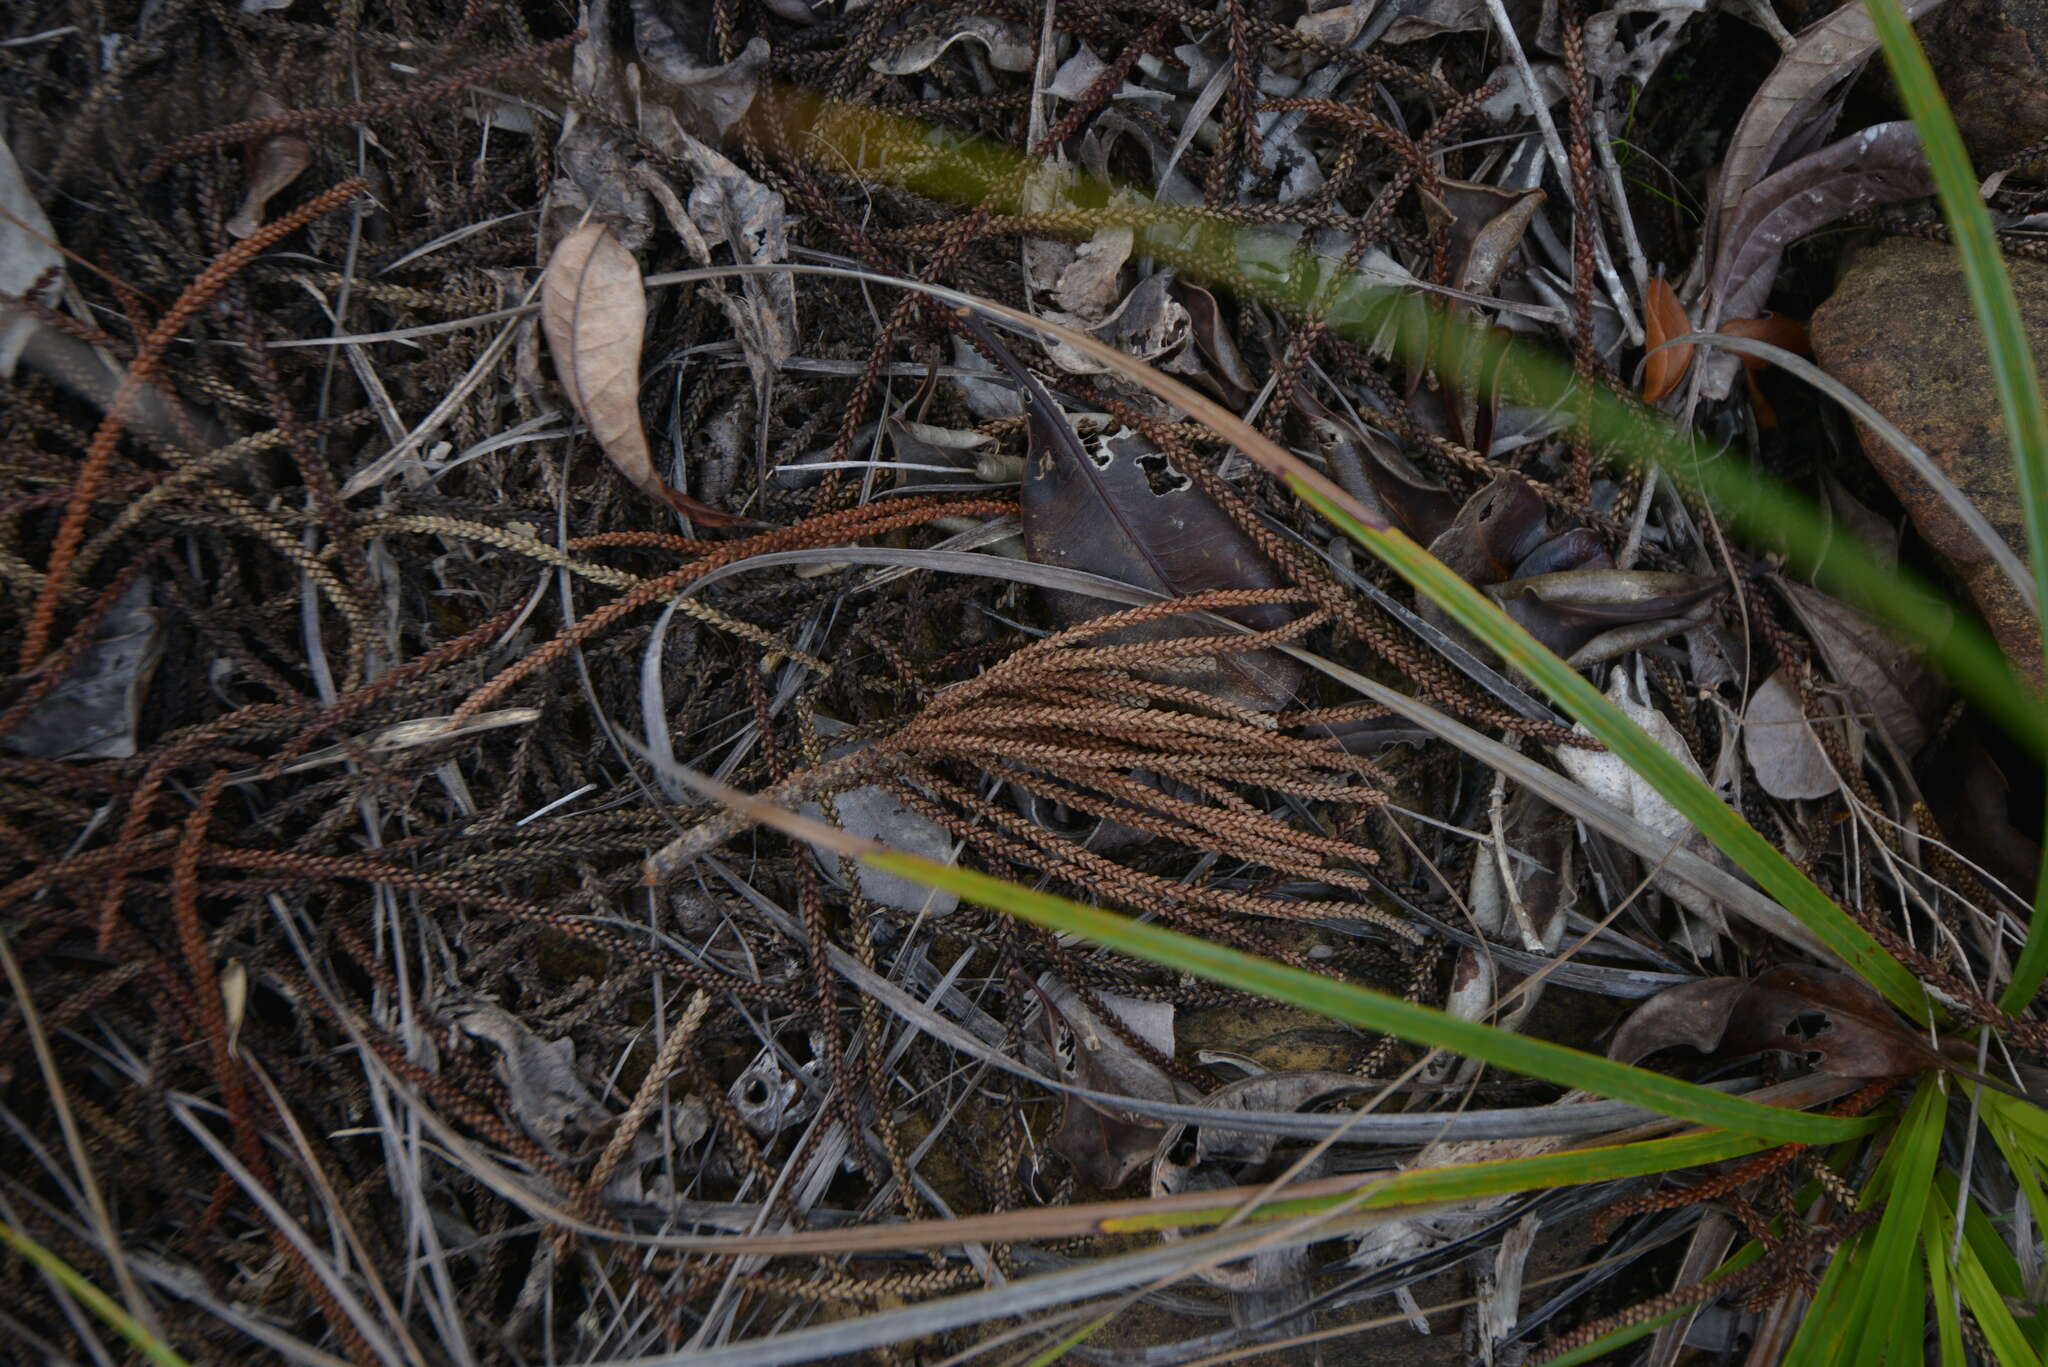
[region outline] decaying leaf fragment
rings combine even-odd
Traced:
[[[1049,974],[1036,983],[1047,1009],[1046,1026],[1067,1081],[1093,1091],[1157,1101],[1187,1101],[1195,1098],[1123,1038],[1118,1027],[1169,1058],[1174,1050],[1174,1007],[1169,1003],[1149,1002],[1100,991],[1091,994],[1116,1020],[1108,1022],[1078,991]],[[1152,1158],[1168,1128],[1159,1122],[1068,1094],[1061,1123],[1051,1147],[1069,1161],[1082,1180],[1104,1192],[1115,1189]]]
[[[1819,1070],[1835,1076],[1870,1078],[1898,1076],[1943,1066],[1943,1059],[1930,1043],[1908,1027],[1873,988],[1853,975],[1806,965],[1783,965],[1752,978],[1714,977],[1672,988],[1642,1004],[1621,1027],[1608,1051],[1611,1057],[1631,1064],[1667,1047],[1683,1044],[1701,1052],[1732,1058],[1773,1050],[1802,1054]]]
[[[250,237],[261,226],[268,201],[285,188],[311,164],[312,145],[298,133],[281,133],[252,144],[248,150],[248,183],[244,199],[237,213],[225,226],[226,232],[239,239]],[[252,119],[270,118],[290,112],[282,102],[267,92],[260,92],[249,102],[248,117]]]
[[[508,1090],[514,1117],[528,1134],[556,1153],[577,1148],[610,1119],[609,1114],[594,1100],[576,1065],[574,1044],[570,1039],[543,1040],[512,1014],[495,1005],[479,1004],[454,1017],[454,1024],[464,1033],[490,1043],[500,1052],[496,1071]]]

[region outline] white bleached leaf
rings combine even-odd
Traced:
[[[989,65],[997,71],[1023,72],[1032,69],[1034,46],[1022,30],[1001,20],[986,16],[972,16],[959,21],[951,34],[915,40],[891,54],[876,57],[869,62],[870,69],[883,75],[900,76],[923,71],[937,61],[949,48],[963,40],[972,39],[987,49]]]
[[[18,162],[4,140],[0,140],[0,208],[6,211],[0,215],[0,291],[19,296],[27,293],[44,273],[53,267],[62,270],[63,258],[51,244],[56,238],[48,217],[30,191]],[[21,349],[41,326],[36,320],[15,310],[0,308],[0,378],[12,378]]]
[[[495,1046],[501,1053],[495,1070],[508,1090],[515,1119],[529,1136],[558,1152],[579,1143],[608,1121],[608,1113],[596,1102],[576,1068],[574,1043],[568,1039],[545,1041],[503,1008],[487,1005],[472,1008],[453,1018],[456,1027]]]
[[[1560,747],[1556,753],[1560,767],[1577,782],[1624,811],[1677,848],[1708,858],[1715,857],[1708,840],[1679,811],[1614,752]],[[1617,668],[1606,696],[1703,784],[1706,777],[1679,732],[1648,700],[1648,691],[1640,679],[1631,680],[1628,670]],[[1725,919],[1713,900],[1693,886],[1666,873],[1659,875],[1653,884],[1713,933],[1725,932]],[[1713,935],[1695,936],[1688,926],[1684,937],[1697,953],[1711,949]],[[1574,727],[1581,734],[1591,734],[1582,727]]]
[[[91,645],[56,689],[41,699],[22,722],[0,740],[8,749],[45,759],[125,758],[136,754],[140,706],[163,647],[163,629],[148,580],[137,579],[102,622]]]

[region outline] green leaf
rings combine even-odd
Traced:
[[[1942,1367],[1966,1367],[1967,1362],[1956,1295],[1948,1269],[1948,1247],[1941,1237],[1941,1206],[1938,1198],[1931,1190],[1927,1196],[1923,1213],[1922,1239],[1930,1294],[1934,1307]]]
[[[1787,1111],[1731,1096],[1579,1050],[1495,1028],[1348,983],[1264,960],[1240,951],[975,872],[892,851],[868,849],[858,855],[866,864],[1017,916],[1162,965],[1414,1043],[1458,1053],[1525,1075],[1588,1091],[1692,1122],[1783,1142],[1826,1142],[1866,1131],[1868,1121]]]
[[[1844,1364],[1874,1362],[1890,1348],[1895,1362],[1901,1328],[1898,1312],[1907,1300],[1917,1304],[1925,1295],[1924,1285],[1911,1279],[1912,1263],[1924,1212],[1916,1194],[1928,1190],[1934,1178],[1946,1115],[1947,1093],[1935,1077],[1923,1081],[1898,1124],[1880,1170],[1866,1189],[1873,1198],[1885,1200],[1884,1214],[1860,1251],[1868,1267],[1854,1298],[1846,1302],[1837,1327],[1847,1331],[1842,1350],[1828,1353],[1826,1360]],[[1918,1360],[1918,1338],[1914,1342],[1914,1360]]]

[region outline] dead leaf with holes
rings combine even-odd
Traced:
[[[1024,392],[1029,439],[1020,510],[1026,550],[1031,560],[1100,574],[1174,598],[1211,590],[1282,588],[1284,577],[1225,512],[1140,435],[1125,430],[1084,441],[1035,376],[1003,345],[970,318],[969,325]],[[1275,651],[1259,651],[1201,658],[1162,675],[1245,706],[1273,712],[1288,706],[1303,676],[1303,667]],[[1054,615],[1071,626],[1115,609],[1082,594],[1047,594]],[[1184,619],[1168,619],[1114,635],[1124,641],[1211,634],[1215,630]],[[1292,618],[1289,609],[1278,605],[1250,605],[1224,614],[1256,630],[1275,630]]]
[[[1783,965],[1751,978],[1714,977],[1672,988],[1645,1002],[1623,1023],[1608,1051],[1610,1058],[1633,1064],[1665,1048],[1684,1045],[1705,1054],[1732,1059],[1772,1050],[1804,1055],[1810,1064],[1829,1075],[1859,1078],[1893,1077],[1948,1066],[1936,1049],[1903,1021],[1874,989],[1853,975],[1807,965]]]

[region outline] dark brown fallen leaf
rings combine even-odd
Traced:
[[[1946,693],[1946,686],[1928,667],[1920,652],[1848,605],[1812,587],[1780,576],[1772,580],[1786,597],[1819,650],[1832,678],[1854,696],[1856,718],[1887,736],[1908,757],[1916,753],[1927,738]]]
[[[1784,965],[1752,978],[1711,978],[1673,988],[1645,1002],[1622,1025],[1608,1051],[1610,1057],[1632,1064],[1670,1046],[1685,1045],[1704,1053],[1729,1059],[1772,1050],[1803,1055],[1811,1065],[1834,1076],[1873,1078],[1899,1076],[1947,1066],[1933,1045],[1910,1028],[1870,986],[1855,976],[1805,965]]]
[[[1716,318],[1746,318],[1759,314],[1775,282],[1781,254],[1798,239],[1863,209],[1932,194],[1932,180],[1920,142],[1910,120],[1875,125],[1805,156],[1757,183],[1742,198],[1732,218],[1725,225],[1709,287]],[[1738,365],[1729,353],[1716,351],[1703,363],[1702,386],[1711,397],[1724,397]]]
[[[1522,561],[1549,537],[1544,506],[1529,483],[1519,475],[1503,474],[1467,499],[1449,526],[1429,544],[1430,553],[1471,584],[1484,586],[1512,578]]]
[[[1749,189],[1783,162],[1790,144],[1813,129],[1831,125],[1834,119],[1817,117],[1826,102],[1860,72],[1878,46],[1870,13],[1862,7],[1842,5],[1803,29],[1752,98],[1731,139],[1715,192],[1712,219],[1725,231]],[[1902,0],[1907,19],[1916,20],[1935,9],[1943,0]],[[1738,311],[1722,309],[1718,316],[1732,316]]]
[[[1029,441],[1021,499],[1021,522],[1027,554],[1033,561],[1096,573],[1176,598],[1209,590],[1281,588],[1288,582],[1226,514],[1144,438],[1127,430],[1084,443],[1037,378],[976,320],[963,320],[1023,389]],[[1250,651],[1203,660],[1173,672],[1176,680],[1253,709],[1276,711],[1290,703],[1303,677],[1303,667],[1274,651]],[[1071,625],[1112,610],[1099,600],[1072,594],[1047,594],[1053,613]],[[1229,609],[1227,616],[1259,631],[1283,626],[1293,614],[1276,604]],[[1182,619],[1167,619],[1121,641],[1211,634],[1213,629]]]
[[[1304,385],[1297,388],[1295,403],[1338,483],[1361,502],[1422,544],[1429,544],[1450,525],[1460,505],[1444,487],[1423,475],[1389,438],[1329,409]]]
[[[1582,668],[1690,629],[1700,624],[1727,588],[1725,579],[1651,571],[1584,568],[1526,576],[1488,587],[1485,591],[1512,617],[1556,653]]]

